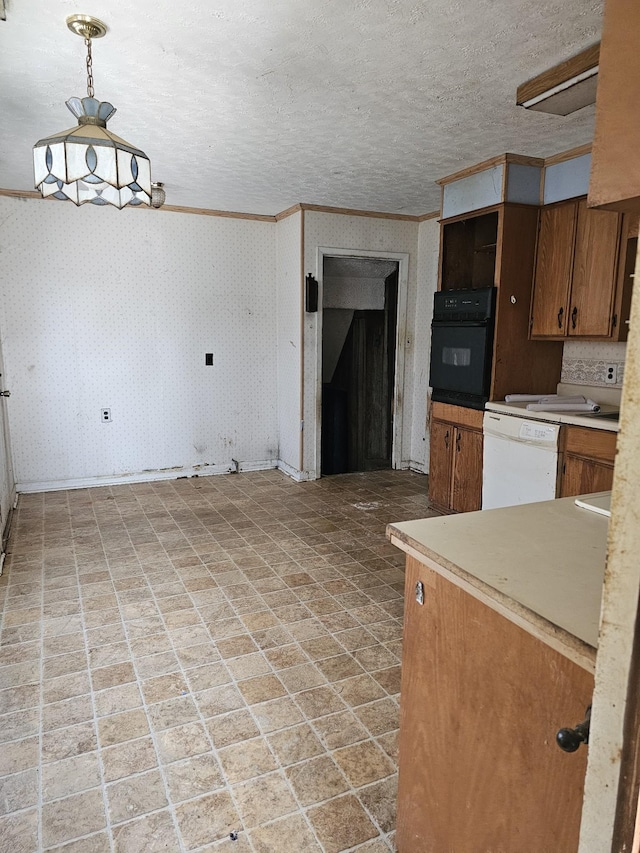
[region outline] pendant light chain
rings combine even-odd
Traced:
[[[87,50],[86,64],[87,70],[87,91],[88,97],[93,98],[94,96],[94,90],[92,68],[91,38],[85,38],[85,43]]]

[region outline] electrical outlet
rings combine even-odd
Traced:
[[[613,363],[605,364],[605,383],[610,384],[617,384],[617,364]]]
[[[105,408],[101,409],[101,419],[102,423],[111,422],[112,418],[111,417],[111,412],[110,408]]]

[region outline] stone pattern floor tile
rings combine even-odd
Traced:
[[[390,471],[335,476],[298,484],[276,471],[20,495],[0,586],[0,836],[13,852],[144,853],[214,853],[337,853],[344,850],[374,853],[394,850],[404,557],[384,539],[389,521],[429,516],[425,477],[410,472]]]

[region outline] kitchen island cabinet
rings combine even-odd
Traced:
[[[580,723],[591,700],[602,580],[604,573],[607,519],[576,507],[572,498],[522,506],[389,525],[388,538],[407,553],[402,674],[397,843],[398,853],[539,853],[544,850],[572,853],[577,850],[587,749],[567,755],[554,743],[557,730]]]

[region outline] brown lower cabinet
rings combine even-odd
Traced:
[[[481,509],[482,497],[482,470],[483,448],[482,426],[483,412],[476,410],[440,403],[433,403],[431,416],[430,445],[429,499],[434,508],[449,512],[467,512]]]
[[[571,426],[565,426],[562,431],[561,448],[563,455],[560,482],[560,497],[564,497],[611,490],[612,486],[617,437],[617,433],[609,431]]]
[[[554,740],[558,729],[581,721],[593,691],[593,675],[483,602],[412,557],[407,557],[401,701],[397,846],[399,853],[537,853],[548,851],[577,852],[587,751],[583,748],[572,754],[561,752]],[[418,580],[424,584],[424,605],[416,602],[415,589]]]

